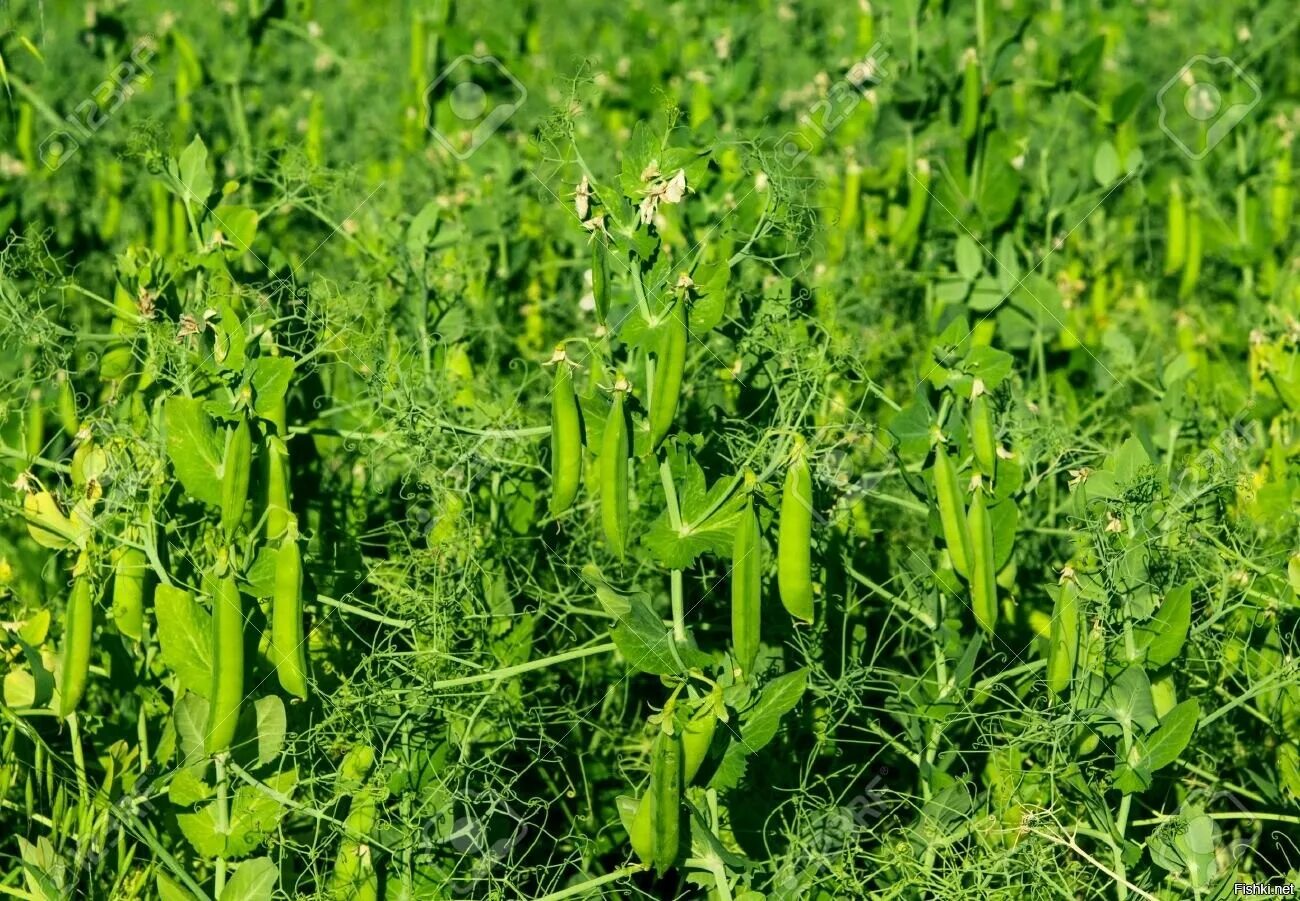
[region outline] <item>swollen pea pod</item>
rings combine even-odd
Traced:
[[[143,634],[143,615],[145,582],[147,571],[147,563],[145,553],[137,548],[123,545],[113,553],[114,570],[112,594],[112,616],[118,631],[132,640],[141,641]]]
[[[1293,171],[1291,155],[1291,135],[1282,141],[1277,153],[1273,180],[1270,191],[1270,209],[1271,231],[1275,244],[1284,244],[1289,236],[1294,205]]]
[[[997,619],[997,589],[992,527],[981,487],[976,486],[969,510],[968,519],[971,547],[971,562],[970,585],[973,610],[978,624],[991,634],[994,630]]]
[[[902,220],[892,235],[892,243],[899,256],[905,259],[910,257],[915,249],[920,227],[927,209],[932,172],[929,162],[923,158],[915,161],[915,171],[909,187],[908,203]]]
[[[1186,259],[1187,243],[1187,213],[1180,183],[1176,179],[1170,182],[1166,221],[1166,242],[1164,268],[1164,273],[1167,277],[1182,269]]]
[[[964,141],[969,141],[976,133],[979,121],[982,90],[980,67],[978,56],[974,48],[968,48],[963,55],[963,96],[961,114],[961,136]]]
[[[88,684],[89,668],[92,646],[93,614],[93,596],[91,580],[88,571],[88,560],[83,556],[78,562],[65,614],[64,641],[59,683],[59,717],[66,717],[75,712]]]
[[[57,375],[58,389],[57,410],[61,426],[69,437],[75,437],[80,429],[80,423],[76,400],[75,391],[70,375],[65,370],[60,370]]]
[[[705,703],[702,710],[692,717],[684,728],[682,736],[683,770],[683,784],[690,784],[705,760],[716,730],[717,718],[715,704],[710,701]]]
[[[220,514],[221,528],[226,541],[232,540],[242,520],[247,502],[251,471],[252,459],[251,433],[247,417],[241,417],[240,422],[230,437],[222,467],[222,488]]]
[[[991,414],[989,410],[987,396],[982,392],[982,383],[977,383],[977,390],[970,401],[969,421],[971,444],[975,460],[980,472],[992,479],[996,471],[996,442]]]
[[[266,537],[270,542],[282,538],[292,516],[289,477],[288,447],[285,443],[288,437],[287,420],[287,403],[281,394],[271,405],[266,417],[273,428],[273,433],[267,435],[266,448],[266,480],[267,484]]]
[[[628,524],[628,458],[630,454],[624,399],[630,385],[621,376],[614,387],[613,403],[605,423],[600,460],[601,520],[606,541],[614,554],[621,558],[625,553]]]
[[[937,504],[944,538],[954,570],[963,577],[969,579],[971,574],[971,539],[967,524],[966,510],[958,480],[958,475],[954,463],[940,442],[935,449],[934,478]]]
[[[1179,300],[1190,296],[1197,284],[1201,267],[1203,250],[1202,235],[1202,222],[1198,204],[1194,202],[1188,216],[1186,246],[1186,256],[1178,291]]]
[[[676,860],[680,844],[680,814],[683,780],[682,740],[680,736],[661,731],[655,742],[652,752],[650,784],[638,807],[630,836],[634,849],[646,864],[653,866],[657,874],[661,875],[671,867]]]
[[[558,516],[568,510],[576,497],[581,482],[582,462],[582,441],[579,408],[572,381],[572,371],[562,346],[555,351],[552,361],[556,366],[552,398],[551,450],[552,488],[549,510],[553,516]]]
[[[752,668],[758,652],[761,638],[762,548],[759,524],[751,498],[747,498],[736,530],[733,548],[733,567],[731,575],[731,621],[733,649],[737,664],[741,671],[748,674]]]
[[[384,793],[382,789],[368,788],[354,794],[344,825],[346,835],[339,848],[330,882],[330,896],[341,901],[372,901],[379,898],[379,880],[369,845],[355,836],[368,837],[377,825],[379,804]]]
[[[1072,578],[1061,583],[1053,608],[1049,642],[1046,676],[1048,690],[1053,696],[1060,695],[1068,688],[1078,660],[1079,646],[1079,618],[1077,585]]]
[[[794,454],[786,473],[779,515],[778,538],[778,587],[781,600],[786,610],[797,620],[812,622],[814,615],[813,592],[811,569],[811,537],[813,498],[811,474],[804,450],[804,445],[801,438],[796,444]]]
[[[592,288],[596,314],[598,322],[602,326],[606,325],[610,306],[610,292],[608,262],[608,251],[598,234],[592,242]]]
[[[211,653],[212,667],[209,697],[209,713],[205,731],[205,749],[210,756],[228,751],[236,733],[244,688],[244,652],[242,599],[233,572],[227,569],[224,574],[212,577],[212,614]]]
[[[668,314],[656,361],[655,378],[652,390],[649,415],[650,423],[651,449],[657,449],[672,427],[679,401],[683,379],[687,346],[689,338],[688,325],[688,314],[684,297],[678,297]]]
[[[272,598],[272,613],[271,654],[280,684],[285,691],[301,699],[308,697],[306,643],[303,630],[302,566],[296,522],[291,520],[278,549]]]
[[[44,446],[44,434],[45,412],[40,389],[36,388],[31,391],[27,405],[24,434],[26,455],[29,460],[39,457]]]

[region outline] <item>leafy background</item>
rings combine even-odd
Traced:
[[[0,158],[0,467],[11,484],[0,547],[6,661],[0,770],[4,893],[22,897],[211,897],[216,857],[232,864],[221,898],[383,897],[1211,897],[1235,881],[1296,878],[1300,779],[1295,465],[1300,331],[1291,172],[1300,88],[1294,11],[1285,3],[916,3],[331,4],[8,4],[3,13],[4,154]],[[588,350],[579,379],[589,426],[603,418],[606,352],[589,297],[590,235],[573,203],[583,173],[611,213],[638,202],[656,145],[689,170],[687,197],[616,241],[656,243],[655,283],[702,249],[705,264],[678,427],[666,456],[687,510],[706,510],[746,467],[757,475],[767,538],[790,433],[807,436],[815,481],[817,623],[796,629],[768,590],[760,686],[729,686],[730,739],[689,799],[698,810],[690,860],[659,880],[636,865],[615,801],[643,786],[662,682],[633,652],[669,611],[668,568],[680,569],[696,653],[726,670],[728,511],[688,542],[672,534],[654,466],[634,465],[633,552],[617,563],[600,543],[593,478],[569,515],[548,514],[550,352],[562,338]],[[246,386],[252,400],[286,398],[294,505],[306,542],[312,700],[282,698],[258,642],[265,615],[249,602],[248,700],[222,824],[200,738],[210,657],[202,576],[216,552],[211,523],[223,425]],[[927,461],[937,429],[967,456],[962,407],[977,377],[990,389],[1001,447],[994,508],[1002,620],[991,638],[976,628],[940,541]],[[1195,53],[1235,61],[1224,88],[1255,99],[1249,114],[1199,161],[1162,129],[1158,93]],[[95,547],[96,623],[91,685],[74,730],[50,713],[74,550]],[[500,61],[476,70],[488,102],[519,107],[473,147],[434,80],[464,54]],[[111,609],[111,550],[125,541],[151,548],[150,602],[141,639],[123,633]],[[1063,696],[1044,687],[1054,609],[1075,590],[1086,661]],[[963,71],[971,48],[980,62],[979,120],[963,133]],[[269,571],[250,539],[244,593],[264,599]],[[47,142],[87,116],[103,121],[60,158]],[[1171,236],[1170,209],[1181,202],[1195,223],[1197,252]],[[617,337],[633,348],[654,340],[633,317]],[[632,305],[628,278],[615,273],[615,309]]]

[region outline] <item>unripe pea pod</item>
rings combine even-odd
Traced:
[[[251,434],[247,417],[241,417],[239,424],[230,436],[223,464],[220,518],[222,532],[226,541],[231,541],[242,520],[247,502],[251,471],[252,457]]]
[[[654,867],[657,874],[661,875],[671,867],[676,860],[680,843],[680,815],[683,769],[681,736],[661,731],[655,742],[652,752],[650,784],[638,807],[631,836],[633,847],[644,862]]]
[[[606,325],[610,306],[610,290],[608,264],[608,251],[599,235],[592,240],[592,288],[596,314],[598,323],[602,326]]]
[[[233,572],[228,570],[211,579],[212,595],[212,615],[211,650],[212,668],[209,697],[209,713],[205,731],[205,749],[212,756],[229,750],[237,729],[244,688],[244,670],[243,611],[242,600]]]
[[[41,392],[38,388],[32,390],[29,396],[26,412],[25,429],[24,434],[26,455],[29,460],[33,460],[41,455],[44,445],[44,434],[45,412]]]
[[[997,619],[997,600],[996,575],[992,529],[981,487],[976,486],[969,510],[968,518],[971,547],[971,567],[970,584],[974,614],[979,625],[991,634],[994,630]]]
[[[552,397],[551,452],[552,487],[549,510],[553,516],[558,516],[568,510],[576,497],[581,482],[582,468],[582,441],[579,408],[572,381],[572,371],[562,346],[556,350],[551,362],[556,365]]]
[[[967,523],[966,511],[954,463],[940,442],[935,449],[934,478],[937,503],[943,535],[955,571],[964,578],[970,579],[971,573],[971,540]]]
[[[1046,676],[1048,689],[1052,696],[1060,695],[1068,688],[1078,660],[1079,640],[1078,591],[1074,579],[1068,579],[1061,584],[1054,604],[1050,629]]]
[[[977,131],[979,121],[982,90],[980,66],[977,54],[974,48],[969,48],[964,52],[963,97],[961,115],[961,136],[964,141],[970,141]]]
[[[697,714],[689,720],[683,731],[682,738],[683,768],[683,784],[689,786],[705,760],[716,730],[717,718],[715,705],[711,702],[707,702],[702,713]]]
[[[330,882],[331,896],[340,901],[370,901],[379,897],[379,882],[369,845],[355,836],[368,836],[375,830],[381,790],[371,788],[363,790],[354,795],[344,824],[347,835],[341,843]]]
[[[296,522],[291,521],[278,549],[272,599],[272,619],[271,654],[280,684],[285,691],[302,699],[308,697],[306,643],[303,632],[302,567]]]
[[[679,295],[668,312],[657,358],[649,412],[651,449],[657,449],[672,427],[679,401],[684,373],[685,359],[689,336],[686,298]]]
[[[748,498],[737,525],[733,548],[733,566],[731,576],[731,620],[733,649],[738,667],[746,674],[751,671],[759,649],[761,639],[762,559],[762,545],[758,519],[753,507],[752,498]]]
[[[267,487],[267,512],[266,535],[267,540],[272,541],[282,539],[292,518],[287,447],[279,436],[268,436],[266,459]]]
[[[114,552],[114,568],[112,604],[112,615],[118,631],[132,640],[139,641],[143,638],[143,614],[145,583],[147,572],[147,563],[145,553],[137,548],[123,545]]]
[[[1275,164],[1274,177],[1270,192],[1270,215],[1272,236],[1276,244],[1284,244],[1289,236],[1294,205],[1294,191],[1292,182],[1291,135],[1286,135],[1281,142]]]
[[[58,386],[59,384],[57,407],[61,427],[69,437],[75,437],[80,429],[80,422],[77,410],[75,391],[70,375],[65,370],[60,370],[57,375]]]
[[[814,609],[811,567],[811,540],[813,497],[811,474],[802,439],[798,439],[786,473],[779,515],[778,538],[778,589],[784,608],[797,620],[811,622],[814,617]]]
[[[975,460],[980,472],[992,479],[996,471],[996,440],[987,398],[982,389],[982,384],[977,384],[979,391],[973,395],[970,403],[969,422],[972,449]]]
[[[604,535],[612,553],[621,558],[625,553],[628,522],[628,459],[630,452],[624,405],[624,398],[629,386],[621,376],[614,387],[613,402],[605,423],[599,467],[601,492],[601,518]]]
[[[932,178],[932,171],[927,159],[917,159],[915,165],[915,171],[909,186],[909,195],[907,207],[903,218],[892,236],[892,244],[899,256],[905,259],[910,257],[915,249],[917,237],[928,205],[929,193],[928,189]]]
[[[1178,292],[1178,298],[1184,299],[1191,295],[1197,284],[1201,267],[1203,250],[1201,217],[1198,205],[1194,203],[1188,215],[1186,246],[1186,257]]]
[[[92,646],[93,616],[93,593],[87,558],[83,555],[77,565],[72,588],[65,613],[64,645],[60,671],[58,712],[60,717],[66,717],[75,712],[87,687]]]
[[[1164,274],[1168,276],[1182,269],[1186,259],[1187,243],[1187,213],[1180,183],[1175,179],[1170,184],[1167,206],[1166,239]]]

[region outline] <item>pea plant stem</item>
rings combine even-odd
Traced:
[[[228,773],[226,763],[228,758],[223,752],[215,757],[216,779],[216,817],[218,834],[225,835],[229,834]],[[219,898],[224,891],[226,880],[226,861],[223,850],[215,862],[215,884],[214,896]]]
[[[640,863],[625,866],[606,874],[543,896],[538,897],[533,901],[563,901],[567,899],[586,896],[603,886],[626,878],[649,869],[648,865]]]
[[[610,652],[616,650],[616,646],[612,641],[572,650],[563,653],[484,673],[432,682],[432,689],[445,689],[501,680],[532,671],[573,660]]]

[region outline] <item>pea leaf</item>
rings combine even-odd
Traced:
[[[203,698],[208,697],[211,668],[211,618],[209,613],[198,605],[191,593],[171,585],[159,585],[155,592],[155,600],[158,636],[164,662],[178,677],[183,688]]]
[[[1119,156],[1114,144],[1107,140],[1102,142],[1097,148],[1094,154],[1092,165],[1093,176],[1102,187],[1108,187],[1119,177],[1121,168]]]
[[[736,740],[730,743],[709,783],[710,787],[722,791],[735,788],[743,778],[748,766],[746,758],[768,744],[776,734],[781,718],[796,706],[806,690],[807,677],[806,670],[801,669],[781,676],[765,685],[756,703],[741,714],[739,733]]]
[[[694,461],[679,453],[672,453],[670,459],[680,510],[681,528],[674,528],[667,507],[641,541],[658,563],[668,569],[686,569],[700,555],[706,553],[728,556],[744,501],[738,492],[727,498],[734,485],[732,479],[722,478],[707,489],[703,471]]]
[[[611,637],[621,653],[632,667],[643,672],[664,675],[684,672],[683,666],[699,665],[700,661],[694,656],[700,653],[673,641],[671,631],[651,609],[643,594],[625,596],[626,609],[621,612],[614,608],[619,623],[613,628]],[[606,597],[601,602],[609,609]]]
[[[181,154],[178,165],[171,166],[173,174],[177,176],[185,192],[184,198],[187,203],[194,203],[206,206],[206,201],[212,190],[213,181],[208,165],[208,151],[201,137],[196,136]]]
[[[1175,762],[1189,743],[1199,718],[1199,702],[1195,699],[1189,699],[1176,705],[1165,715],[1156,731],[1145,739],[1145,753],[1141,762],[1154,772]]]
[[[1125,669],[1111,684],[1104,703],[1106,713],[1121,724],[1127,723],[1145,730],[1153,729],[1158,723],[1151,694],[1149,679],[1141,666],[1133,665]]]
[[[955,248],[955,261],[958,272],[966,281],[973,281],[981,272],[983,268],[983,252],[978,243],[968,234],[963,232],[957,236]]]
[[[30,536],[42,547],[58,550],[84,546],[87,534],[88,523],[73,520],[63,513],[54,497],[47,491],[43,490],[25,495],[23,502],[23,510]]]
[[[294,374],[294,365],[292,359],[285,357],[259,357],[252,362],[250,379],[253,389],[253,411],[259,417],[265,419],[269,418],[274,407],[285,398]]]
[[[177,477],[191,496],[212,506],[220,506],[221,481],[220,477],[222,449],[219,445],[210,419],[204,409],[203,400],[174,396],[165,399],[163,411],[163,428],[166,451]]]
[[[160,901],[194,901],[193,895],[182,887],[169,876],[160,871],[157,875],[157,884]]]
[[[264,901],[271,898],[278,876],[278,869],[269,858],[261,857],[244,861],[236,868],[219,897],[219,901]]]
[[[287,719],[283,701],[277,695],[269,695],[258,700],[255,705],[258,759],[259,763],[265,765],[274,761],[283,749],[287,726]]]
[[[1169,591],[1155,616],[1149,621],[1138,627],[1136,637],[1138,648],[1146,648],[1146,659],[1152,666],[1163,666],[1175,660],[1182,649],[1189,631],[1191,612],[1191,584],[1184,584]]]

